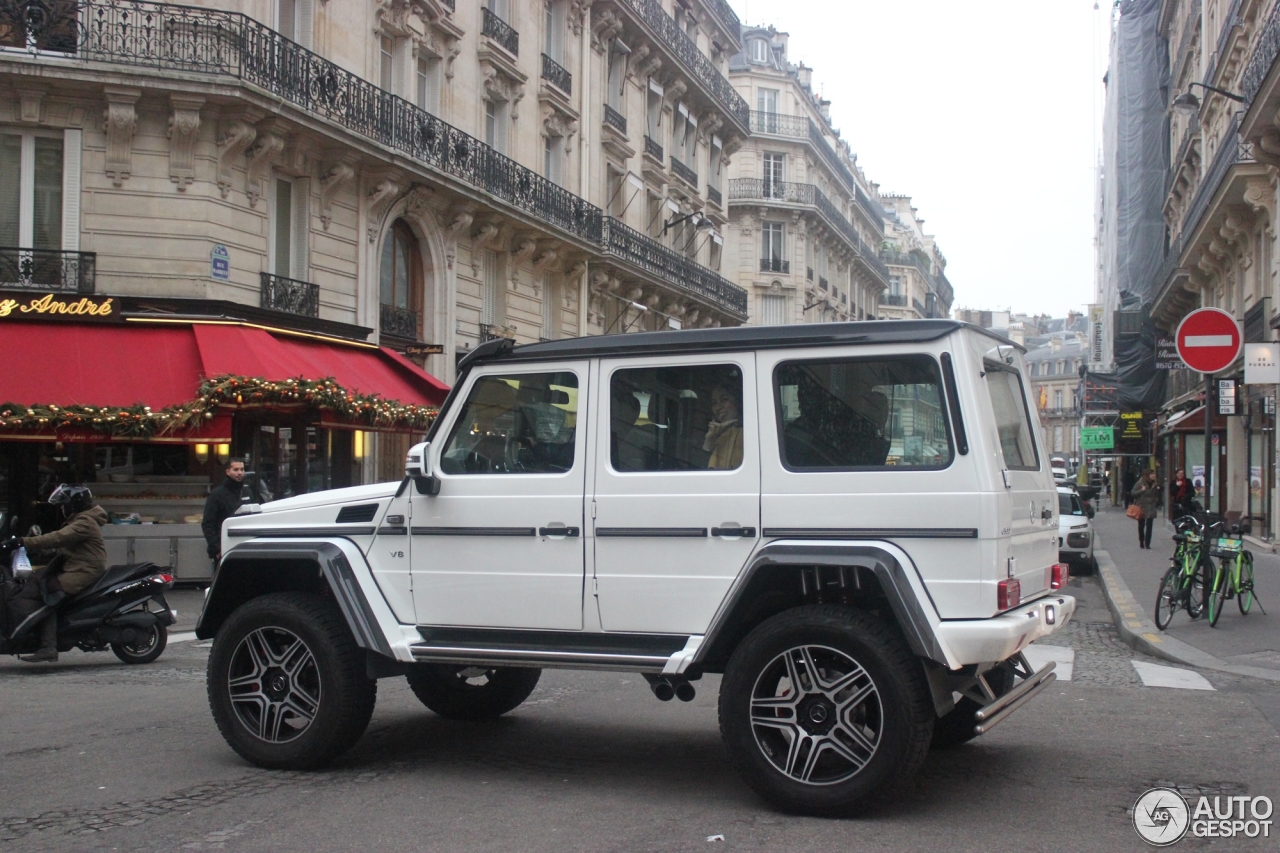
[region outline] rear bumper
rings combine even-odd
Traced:
[[[1071,596],[1051,594],[992,618],[979,620],[951,620],[942,622],[937,628],[939,638],[951,652],[956,663],[961,665],[1004,661],[1021,651],[1036,640],[1054,633],[1066,625],[1074,614],[1076,600]]]

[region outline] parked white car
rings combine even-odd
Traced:
[[[1058,507],[1045,450],[1038,446],[1020,346],[973,326],[948,320],[728,328],[591,337],[518,346],[500,339],[481,344],[460,362],[460,376],[425,442],[409,449],[403,482],[309,494],[269,503],[225,522],[223,557],[196,633],[214,639],[207,676],[213,718],[233,750],[262,767],[307,768],[327,763],[359,740],[373,712],[377,678],[403,675],[426,707],[448,718],[480,721],[511,711],[532,694],[544,666],[641,672],[658,699],[692,699],[702,674],[720,672],[719,720],[729,754],[746,781],[780,807],[815,814],[843,813],[903,789],[933,746],[949,746],[988,731],[1053,681],[1052,663],[1035,672],[1021,652],[1033,641],[1062,629],[1075,610],[1055,546]]]
[[[1060,485],[1057,489],[1059,505],[1058,531],[1059,562],[1070,565],[1073,574],[1092,574],[1096,569],[1096,562],[1094,558],[1094,534],[1091,523],[1079,496],[1073,488]]]

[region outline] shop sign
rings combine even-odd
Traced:
[[[48,293],[36,296],[25,293],[17,294],[0,292],[0,319],[32,319],[115,320],[119,317],[114,297],[81,296]]]
[[[1082,427],[1080,433],[1081,449],[1086,450],[1111,450],[1114,446],[1114,428],[1109,427]]]
[[[1178,353],[1176,341],[1171,338],[1161,338],[1156,340],[1155,368],[1161,370],[1182,370],[1189,369]]]
[[[215,279],[228,282],[230,274],[230,259],[229,252],[224,244],[215,244],[211,251],[211,276]]]
[[[1233,378],[1232,379],[1218,380],[1218,401],[1217,414],[1222,415],[1234,415],[1238,414],[1237,401],[1237,382]]]
[[[1120,417],[1123,427],[1120,437],[1121,441],[1141,440],[1143,437],[1143,412],[1121,412]]]
[[[409,356],[421,356],[439,354],[443,354],[444,350],[443,345],[424,344],[422,345],[410,345],[405,347],[405,354]]]
[[[1245,343],[1245,373],[1244,380],[1245,384],[1280,384],[1280,343]]]

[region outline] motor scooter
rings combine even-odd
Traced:
[[[39,625],[52,609],[58,618],[57,651],[64,652],[76,648],[89,652],[110,650],[122,661],[129,664],[145,664],[156,660],[166,648],[168,627],[176,621],[176,615],[165,599],[165,591],[173,586],[173,575],[150,563],[111,566],[92,586],[74,595],[54,594],[33,611],[25,612],[10,606],[26,583],[38,582],[29,575],[19,578],[12,569],[11,552],[0,548],[0,655],[34,654],[39,648]],[[59,554],[50,564],[55,572],[62,558]],[[16,519],[11,519],[7,527],[16,526]]]

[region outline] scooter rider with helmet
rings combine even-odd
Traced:
[[[106,511],[94,502],[91,491],[85,485],[58,485],[47,501],[52,505],[59,506],[66,521],[61,528],[53,532],[36,536],[13,537],[4,542],[0,552],[10,553],[19,546],[32,550],[59,550],[64,558],[61,569],[51,574],[46,566],[33,572],[16,598],[32,599],[37,608],[40,603],[56,604],[63,597],[77,594],[92,586],[106,571],[106,550],[101,528],[109,521]],[[53,662],[58,660],[56,610],[52,610],[40,623],[40,646],[38,652],[19,658],[28,662]]]

